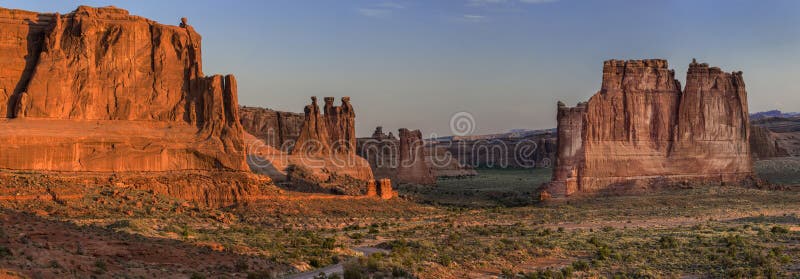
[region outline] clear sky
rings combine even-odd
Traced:
[[[224,1],[0,1],[0,6],[46,12],[70,12],[80,3],[93,6],[114,5],[162,23],[175,24],[184,16],[203,37],[204,73],[234,73],[238,79],[240,104],[300,112],[311,96],[351,96],[357,115],[357,134],[367,136],[379,124],[392,131],[402,127],[422,130],[424,134],[450,135],[450,117],[457,112],[469,112],[475,118],[475,133],[493,133],[516,129],[550,128],[555,126],[555,104],[559,99],[571,105],[585,100],[600,88],[602,61],[609,59],[667,58],[680,80],[684,80],[686,68],[693,57],[727,71],[742,70],[747,84],[751,112],[773,109],[800,111],[800,1],[710,0],[663,1],[525,0],[421,0],[353,1],[348,0]]]

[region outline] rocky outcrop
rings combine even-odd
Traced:
[[[397,193],[393,191],[391,181],[390,179],[383,178],[385,179],[381,179],[377,180],[377,192],[380,198],[386,200],[391,199],[396,196],[397,196]]]
[[[0,123],[0,142],[3,146],[0,156],[0,169],[94,172],[206,170],[247,170],[242,131],[239,121],[236,81],[233,76],[203,76],[201,57],[201,37],[185,21],[179,26],[163,25],[147,19],[130,15],[124,10],[112,7],[96,8],[82,6],[67,15],[43,14],[17,10],[0,9],[0,36],[4,42],[0,46],[3,67],[0,76],[0,115],[5,116]]]
[[[778,136],[767,128],[759,126],[751,126],[750,141],[750,146],[753,158],[756,159],[763,159],[789,156],[789,154],[778,138]]]
[[[725,73],[718,68],[694,62],[690,65],[685,89],[681,91],[679,82],[674,78],[674,71],[669,69],[664,59],[622,61],[616,60],[605,61],[601,90],[586,103],[573,108],[558,104],[558,153],[552,181],[545,190],[554,196],[558,196],[628,187],[648,186],[672,182],[737,183],[752,177],[752,164],[749,143],[750,131],[745,86],[741,72]]]
[[[304,108],[304,121],[297,141],[291,152],[292,155],[299,154],[317,156],[328,156],[331,152],[331,148],[330,146],[331,138],[328,133],[328,128],[326,120],[322,116],[320,112],[316,97],[311,97],[312,103]]]
[[[514,133],[452,137],[439,138],[430,142],[428,146],[439,149],[444,148],[454,157],[456,161],[465,166],[487,168],[550,168],[555,158],[556,138],[550,130],[541,130],[539,131],[530,131],[524,134]]]
[[[377,126],[373,133],[371,137],[371,139],[378,140],[397,140],[397,138],[390,132],[386,135],[383,131],[383,127],[381,126]]]
[[[330,138],[330,144],[334,152],[341,153],[352,153],[356,147],[355,126],[355,114],[349,97],[342,97],[341,102],[341,106],[334,106],[334,97],[325,97],[324,116],[328,129],[328,134]]]
[[[789,117],[768,117],[752,121],[751,132],[751,146],[754,156],[760,159],[775,157],[792,156],[800,156],[800,116],[791,116]]]
[[[578,167],[584,164],[584,153],[583,149],[584,137],[584,120],[586,116],[586,103],[581,103],[572,108],[566,106],[562,102],[558,102],[557,115],[557,140],[557,154],[553,172],[552,183],[554,187],[551,187],[549,191],[554,195],[562,196],[572,194],[578,190]]]
[[[433,174],[432,170],[425,159],[424,152],[424,143],[422,139],[422,133],[418,130],[411,131],[402,127],[399,131],[399,147],[398,152],[397,181],[403,183],[411,183],[427,185],[435,184],[436,178]]]
[[[380,197],[381,199],[388,200],[393,198],[397,196],[397,193],[393,191],[392,187],[391,180],[387,178],[381,178],[383,179],[374,180],[369,182],[367,188],[367,196],[372,197]]]
[[[248,162],[253,171],[267,175],[277,181],[287,181],[294,190],[320,192],[330,192],[351,195],[361,195],[367,192],[367,183],[373,180],[373,173],[367,161],[356,155],[353,149],[355,145],[351,143],[355,133],[353,108],[347,97],[342,98],[342,106],[337,107],[332,104],[333,98],[325,98],[326,103],[324,113],[320,111],[316,97],[311,97],[312,103],[304,108],[303,121],[298,133],[297,141],[288,152],[272,145],[264,143],[263,137],[246,134],[248,145]],[[271,129],[271,125],[245,125],[249,133],[266,134],[262,129]],[[285,142],[280,146],[287,146]]]
[[[359,138],[357,141],[357,154],[361,157],[365,158],[371,167],[373,173],[376,178],[389,178],[396,181],[397,168],[399,160],[399,142],[391,133],[388,135],[384,133],[382,127],[378,126],[375,130],[372,137],[368,138]]]
[[[371,137],[367,138],[359,138],[357,142],[357,149],[358,155],[366,159],[372,168],[376,178],[390,178],[405,183],[417,183],[414,181],[407,181],[397,180],[398,168],[400,164],[400,141],[391,132],[387,134],[383,132],[383,128],[378,126]],[[464,177],[478,175],[473,166],[461,164],[457,157],[453,155],[445,145],[425,144],[423,147],[423,152],[425,163],[436,178]]]
[[[267,144],[282,151],[289,152],[294,145],[298,138],[304,121],[304,114],[300,113],[285,112],[256,107],[245,107],[240,107],[240,121],[245,131],[260,139]]]

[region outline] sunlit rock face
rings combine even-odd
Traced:
[[[424,148],[424,144],[420,130],[410,130],[403,128],[399,130],[399,145],[398,152],[397,181],[408,183],[413,183],[426,185],[435,184],[436,179],[431,168],[425,160]]]
[[[311,104],[305,106],[303,114],[280,112],[259,108],[244,108],[241,113],[241,117],[248,146],[249,165],[253,171],[266,175],[277,181],[289,181],[299,191],[328,192],[351,195],[362,195],[368,192],[368,183],[373,182],[373,173],[368,162],[355,152],[355,113],[349,97],[342,97],[340,106],[336,106],[332,97],[324,98],[325,104],[321,109],[315,97],[311,97]]]
[[[246,170],[242,130],[239,123],[236,81],[233,76],[204,76],[201,67],[201,38],[185,20],[179,26],[163,25],[113,7],[95,8],[82,6],[67,15],[47,14],[0,8],[0,64],[0,116],[0,141],[3,145],[0,155],[0,168],[9,169],[64,171],[164,171],[187,170]]]
[[[604,62],[602,88],[586,103],[571,108],[559,103],[558,114],[558,150],[552,183],[545,190],[555,196],[560,196],[629,187],[651,186],[667,183],[730,183],[741,182],[752,177],[752,165],[749,141],[750,128],[745,86],[741,72],[727,73],[718,68],[694,62],[690,64],[687,76],[687,84],[683,91],[672,70],[668,69],[667,61],[658,59],[624,61],[612,60]]]
[[[357,153],[368,161],[376,178],[388,178],[399,184],[419,184],[428,185],[435,184],[437,178],[460,177],[474,176],[478,174],[475,169],[468,165],[461,164],[456,156],[450,152],[446,146],[424,141],[420,130],[399,129],[399,139],[391,133],[384,133],[382,127],[378,126],[372,136],[367,138],[359,138],[357,142]]]
[[[300,113],[278,111],[257,107],[246,107],[240,107],[240,120],[245,131],[260,139],[269,145],[275,148],[286,152],[290,151],[299,136],[304,120],[304,114]]]

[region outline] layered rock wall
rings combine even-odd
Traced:
[[[285,112],[255,107],[240,107],[240,118],[243,129],[247,132],[260,139],[269,145],[280,150],[287,152],[291,150],[298,138],[304,121],[304,114],[300,113]]]
[[[246,170],[243,137],[239,119],[236,83],[234,76],[204,76],[201,67],[201,37],[185,21],[179,26],[163,25],[147,19],[130,15],[124,10],[112,7],[96,8],[82,6],[67,15],[36,13],[16,10],[0,9],[0,57],[0,115],[7,118],[1,121],[0,141],[4,146],[0,156],[0,168],[58,171],[163,171],[186,170]]]
[[[295,144],[286,144],[291,139],[270,136],[273,127],[287,124],[280,121],[270,122],[272,112],[262,109],[249,109],[246,116],[242,116],[245,129],[248,133],[248,162],[252,170],[258,173],[265,174],[278,181],[289,181],[296,190],[320,192],[320,191],[351,195],[358,195],[368,193],[368,183],[373,180],[373,174],[368,162],[355,154],[355,140],[354,111],[348,97],[343,97],[341,106],[333,106],[333,98],[326,96],[324,108],[320,110],[316,97],[311,97],[312,102],[305,107],[301,125],[296,131],[291,129],[295,124],[279,127],[280,135],[298,135]],[[281,144],[264,144],[270,138],[277,139]],[[286,114],[277,111],[277,115]]]
[[[378,126],[371,137],[367,138],[359,138],[357,142],[357,149],[358,155],[366,159],[372,168],[376,178],[390,178],[401,183],[417,183],[416,180],[409,181],[399,180],[397,176],[400,163],[400,140],[395,137],[391,132],[387,134],[383,132],[382,127]],[[435,178],[441,178],[474,176],[478,174],[474,168],[470,165],[461,164],[458,157],[449,150],[447,146],[434,143],[423,143],[423,154],[425,163]]]
[[[454,137],[449,140],[441,140],[430,143],[430,147],[447,149],[459,164],[472,167],[491,168],[550,168],[555,159],[556,149],[556,137],[549,133],[541,133],[522,136],[504,135],[498,136],[494,135],[463,137]]]
[[[694,62],[690,65],[685,89],[681,91],[679,82],[674,78],[674,71],[669,70],[665,60],[652,59],[623,61],[613,60],[604,62],[602,89],[586,103],[570,109],[560,104],[558,111],[558,154],[552,182],[546,190],[554,196],[605,190],[619,186],[639,186],[667,182],[699,182],[722,183],[743,181],[752,175],[749,141],[749,123],[745,87],[741,72],[726,73],[717,68]]]
[[[334,152],[343,153],[349,153],[353,152],[356,146],[355,127],[355,114],[349,97],[342,97],[341,102],[341,106],[334,106],[334,97],[326,97],[324,107],[324,116],[328,129],[328,134],[330,138],[330,143]]]
[[[583,149],[583,134],[584,120],[586,116],[586,104],[582,103],[575,107],[567,107],[559,101],[557,111],[557,122],[558,131],[557,154],[553,170],[552,184],[555,186],[551,189],[553,195],[569,195],[577,191],[578,167],[583,164],[585,159]]]
[[[752,122],[751,131],[751,146],[754,156],[760,159],[773,157],[794,156],[800,156],[800,117],[796,116],[792,117],[773,117],[761,119]]]
[[[382,127],[378,126],[371,137],[367,138],[361,138],[357,140],[357,154],[367,160],[376,178],[388,178],[396,180],[397,168],[399,160],[399,141],[390,132],[389,135],[384,133]]]
[[[438,178],[443,177],[447,178],[454,177],[463,177],[474,176],[478,174],[476,170],[470,165],[461,164],[458,158],[453,154],[444,146],[440,146],[432,144],[430,145],[426,144],[424,148],[424,154],[427,165],[430,166],[434,176]]]
[[[422,184],[426,185],[435,184],[436,180],[431,168],[425,160],[424,149],[424,143],[422,139],[422,133],[418,130],[411,131],[407,129],[403,128],[399,130],[399,146],[398,155],[399,163],[397,167],[397,181],[401,182],[410,183]]]
[[[330,144],[331,138],[328,133],[328,128],[326,120],[323,118],[318,105],[316,97],[311,97],[312,103],[304,108],[304,121],[297,141],[291,153],[292,154],[299,154],[321,156],[328,156],[331,152],[331,148]]]
[[[789,156],[789,152],[781,143],[777,135],[765,127],[757,126],[751,126],[750,143],[752,155],[754,159],[764,159],[776,157],[782,157]]]

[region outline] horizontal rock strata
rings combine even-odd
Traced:
[[[602,89],[587,102],[572,108],[558,104],[558,152],[552,183],[546,188],[550,195],[556,196],[613,189],[619,187],[646,186],[668,182],[739,183],[752,176],[752,163],[749,142],[750,131],[746,91],[741,72],[727,73],[718,68],[694,62],[689,67],[686,87],[682,91],[673,71],[669,69],[665,60],[653,59],[627,61],[611,60],[604,63]]]
[[[302,115],[302,123],[299,127],[286,125],[280,121],[270,123],[263,119],[269,119],[274,112],[262,109],[244,109],[242,117],[248,143],[248,163],[255,172],[268,175],[277,181],[288,181],[295,190],[318,192],[330,192],[351,195],[361,195],[367,192],[367,183],[373,180],[373,173],[367,161],[357,155],[355,151],[355,139],[354,110],[348,97],[343,97],[341,106],[334,106],[332,97],[326,97],[324,110],[320,109],[316,97],[311,97],[312,103],[306,106]],[[278,137],[280,144],[267,144],[263,141],[270,139],[269,132],[276,129],[281,130],[282,135],[297,135],[294,142],[284,136]],[[287,115],[290,113],[278,112],[278,115]],[[253,118],[257,121],[248,121]]]
[[[236,81],[233,76],[204,76],[202,71],[200,37],[190,25],[169,26],[129,14],[124,10],[111,7],[95,8],[82,6],[67,15],[45,14],[16,10],[0,9],[0,38],[5,41],[0,46],[0,114],[6,118],[0,122],[0,142],[4,146],[0,155],[0,168],[58,171],[102,172],[107,171],[162,171],[215,169],[246,171],[242,130],[239,124]]]
[[[247,172],[243,132],[239,119],[236,79],[231,75],[205,76],[202,71],[200,35],[183,18],[179,26],[166,25],[130,14],[124,10],[112,7],[95,8],[83,6],[68,14],[40,13],[0,8],[0,170],[69,174],[87,178],[108,176],[125,177],[126,181],[145,181],[139,187],[213,206],[230,204],[258,194],[259,189]]]

